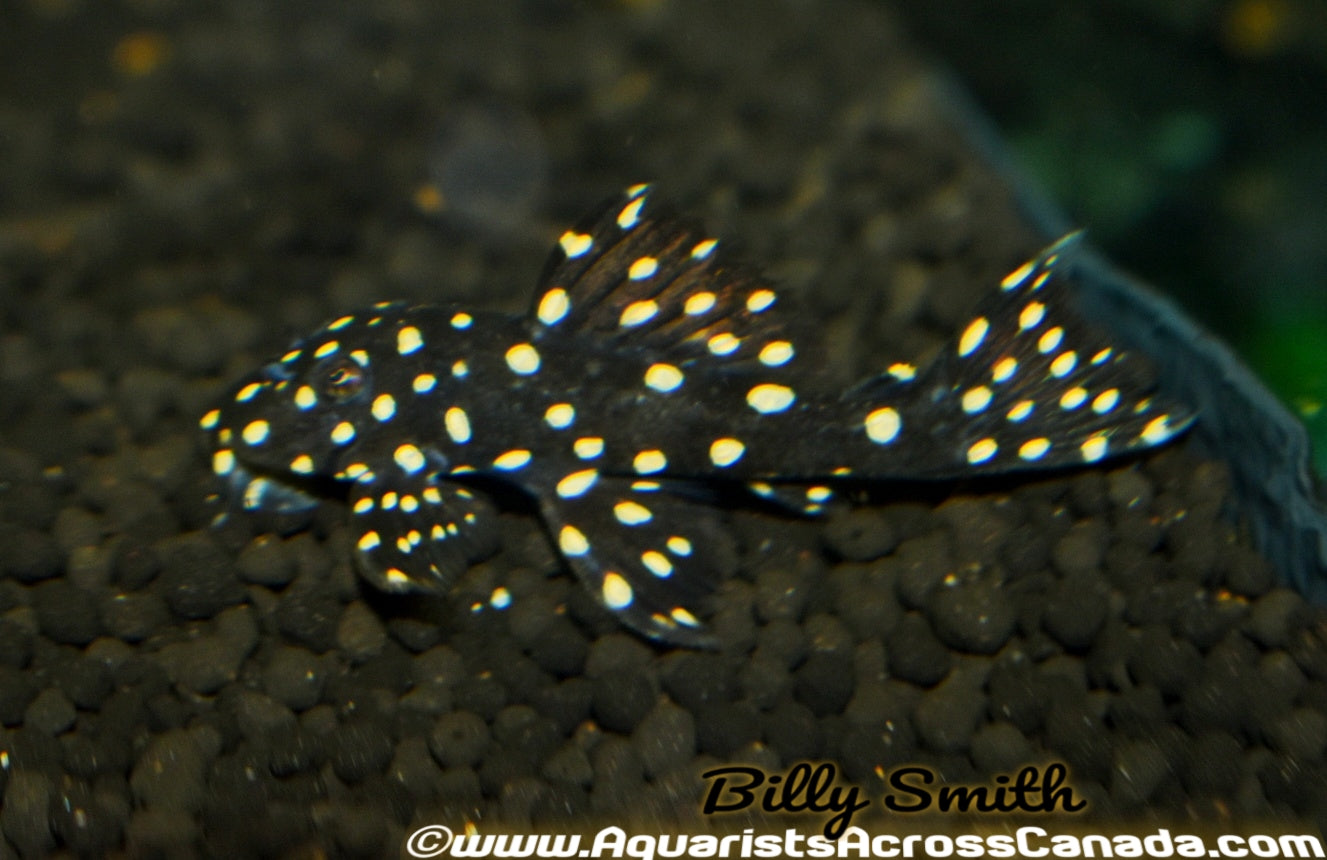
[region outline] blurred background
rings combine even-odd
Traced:
[[[891,4],[934,56],[951,66],[998,126],[1017,164],[1120,265],[1175,296],[1190,313],[1232,344],[1308,426],[1313,437],[1319,475],[1327,474],[1327,6],[1323,0],[1115,0],[1105,4],[1057,0],[896,0]]]

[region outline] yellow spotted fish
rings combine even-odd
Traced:
[[[359,570],[372,585],[390,592],[444,591],[473,559],[495,512],[483,489],[499,481],[531,495],[562,558],[601,604],[635,631],[668,643],[699,648],[712,644],[703,609],[721,574],[711,551],[721,527],[717,509],[694,491],[699,482],[743,487],[809,514],[819,513],[842,481],[948,479],[1093,464],[1165,443],[1191,423],[1190,411],[1155,395],[1145,366],[1069,310],[1064,275],[1078,240],[1070,235],[1008,275],[950,346],[923,370],[902,363],[844,393],[817,386],[814,361],[802,353],[777,291],[759,275],[725,261],[716,240],[666,213],[638,184],[558,239],[527,315],[516,316],[443,306],[389,302],[335,319],[235,386],[201,421],[215,471],[238,507],[289,512],[318,505],[310,479],[333,479],[347,485]]]

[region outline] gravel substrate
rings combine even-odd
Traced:
[[[0,31],[0,348],[0,853],[173,856],[395,856],[414,826],[700,820],[701,769],[741,761],[779,770],[801,760],[831,760],[874,801],[890,768],[916,762],[959,784],[1059,759],[1095,821],[1327,821],[1327,617],[1284,588],[1223,513],[1229,502],[1224,470],[1176,446],[1145,459],[1058,477],[963,486],[881,486],[820,522],[737,508],[729,517],[734,576],[719,595],[718,652],[668,651],[625,632],[566,575],[528,511],[504,512],[498,553],[470,570],[449,598],[386,598],[360,585],[351,567],[344,506],[332,501],[301,522],[236,518],[218,529],[195,422],[226,383],[320,321],[382,298],[449,299],[520,311],[558,227],[626,184],[652,178],[789,288],[827,342],[830,374],[843,381],[926,354],[961,324],[981,293],[1039,243],[1013,211],[1009,193],[941,120],[933,80],[879,9],[854,3],[386,1],[286,9],[285,4],[57,3],[28,0]],[[510,610],[488,605],[496,587],[513,594]]]

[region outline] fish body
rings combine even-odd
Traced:
[[[716,240],[664,211],[644,185],[629,189],[560,238],[541,277],[529,314],[514,316],[451,306],[385,302],[332,321],[235,386],[202,420],[214,470],[239,506],[253,510],[296,511],[319,504],[303,479],[326,478],[347,483],[359,570],[375,587],[396,592],[444,590],[471,561],[494,514],[483,488],[496,480],[532,495],[555,546],[586,587],[627,625],[649,637],[688,647],[712,644],[700,610],[720,575],[708,550],[721,528],[717,511],[692,492],[698,483],[743,486],[808,514],[819,513],[840,481],[943,479],[1088,465],[1165,443],[1191,423],[1189,410],[1158,398],[1141,363],[1073,313],[1065,298],[1065,275],[1078,239],[1068,236],[1010,274],[950,345],[923,370],[902,363],[844,393],[825,389],[775,288],[756,273],[725,261]]]

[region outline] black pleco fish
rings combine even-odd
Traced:
[[[309,476],[347,482],[359,569],[370,583],[389,592],[444,591],[470,563],[494,514],[480,487],[497,479],[532,495],[556,547],[586,588],[624,623],[646,636],[687,647],[713,644],[701,617],[719,576],[710,549],[720,528],[718,510],[679,488],[707,481],[731,482],[815,515],[842,481],[949,479],[1093,464],[1163,444],[1191,423],[1189,410],[1154,396],[1146,364],[1122,351],[1068,308],[1064,275],[1079,239],[1062,239],[1007,276],[951,345],[922,371],[903,363],[845,393],[822,390],[772,286],[752,271],[725,262],[714,238],[666,214],[639,184],[558,240],[527,315],[513,316],[442,306],[383,303],[332,321],[238,385],[202,419],[215,471],[239,508],[270,511],[302,510],[319,503],[304,487]]]

